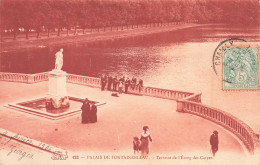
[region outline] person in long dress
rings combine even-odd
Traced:
[[[149,153],[149,142],[150,140],[152,143],[152,139],[150,133],[148,132],[149,128],[148,126],[144,126],[143,129],[144,132],[141,134],[141,139],[140,137],[141,143],[141,155],[143,156],[147,156]]]
[[[94,123],[97,122],[97,108],[94,102],[91,103],[90,117],[90,123]]]
[[[87,99],[85,99],[81,108],[82,112],[81,117],[82,115],[82,124],[84,124],[89,123],[90,117],[90,107],[89,100]]]

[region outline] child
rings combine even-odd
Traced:
[[[139,153],[140,146],[140,142],[138,137],[134,137],[133,144],[134,154]]]

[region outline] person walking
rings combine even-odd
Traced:
[[[218,150],[218,143],[219,145],[218,136],[218,132],[216,131],[215,130],[211,136],[210,135],[210,140],[211,150],[214,157],[215,155]]]
[[[86,98],[83,103],[82,107],[81,108],[82,112],[81,117],[82,115],[82,122],[81,120],[82,124],[85,124],[89,122],[90,116],[90,107],[89,100]]]
[[[141,134],[141,139],[140,137],[141,145],[141,155],[143,156],[147,156],[149,153],[149,141],[153,142],[152,141],[152,139],[150,133],[148,132],[149,128],[148,126],[144,126],[143,129],[144,132]]]

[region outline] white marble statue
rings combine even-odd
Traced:
[[[61,47],[60,51],[58,51],[55,55],[56,60],[55,63],[55,69],[61,70],[61,69],[63,65],[63,52],[62,54],[63,50]]]

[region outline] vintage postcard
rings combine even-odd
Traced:
[[[0,0],[0,7],[0,154],[0,165],[48,165],[125,164],[135,164],[220,165],[224,164],[251,165],[260,165],[260,36],[260,2],[255,0],[96,0]]]

